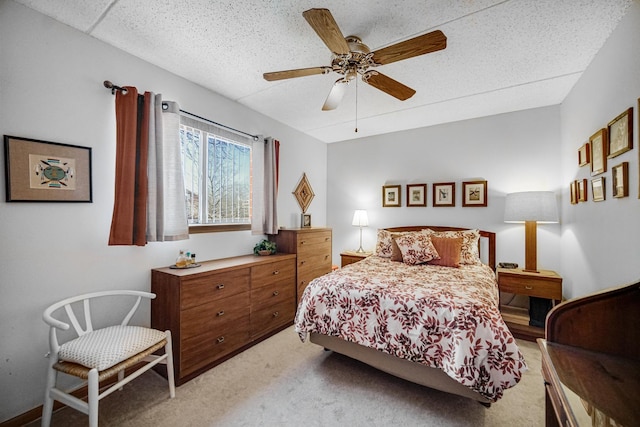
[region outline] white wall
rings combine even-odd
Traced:
[[[167,99],[178,101],[183,109],[250,133],[272,136],[281,141],[281,165],[279,205],[280,225],[291,227],[299,225],[299,209],[292,194],[303,172],[307,173],[316,194],[310,208],[315,225],[326,225],[326,145],[229,100],[127,54],[11,1],[0,0],[0,134],[5,134],[92,147],[93,171],[93,203],[12,203],[0,202],[0,375],[0,423],[42,404],[47,346],[47,329],[41,318],[43,310],[52,303],[72,295],[99,290],[126,288],[150,290],[150,269],[173,263],[180,247],[196,252],[200,260],[250,253],[255,243],[263,237],[244,232],[216,233],[193,235],[189,241],[156,243],[141,247],[107,247],[112,210],[115,167],[115,134],[114,97],[102,85],[103,79],[160,93]],[[142,309],[139,321],[149,323],[149,309],[148,305]],[[5,185],[4,172],[0,178],[0,189]]]
[[[607,161],[607,170],[604,174],[606,187],[606,200],[598,203],[593,202],[590,187],[588,192],[589,202],[576,205],[564,204],[562,219],[562,270],[565,288],[570,295],[577,296],[588,294],[597,290],[634,282],[640,280],[640,206],[638,182],[639,139],[640,129],[638,121],[640,89],[640,2],[635,0],[623,19],[561,106],[562,164],[562,187],[565,200],[569,200],[569,183],[575,179],[591,179],[589,167],[577,167],[577,149],[588,140],[590,136],[628,108],[634,107],[634,149]],[[611,167],[629,161],[629,197],[620,199],[612,197],[612,180]]]
[[[559,148],[560,136],[559,107],[555,106],[499,115],[338,143],[330,144],[328,152],[328,222],[334,229],[333,259],[338,260],[340,251],[358,248],[359,229],[350,225],[354,209],[367,209],[371,227],[363,229],[363,247],[368,250],[374,250],[377,228],[405,225],[446,225],[476,227],[497,233],[497,260],[516,262],[523,266],[524,254],[524,225],[503,223],[505,194],[517,191],[548,190],[557,192],[560,203],[560,167]],[[559,270],[560,224],[538,226],[538,264],[540,268]],[[462,182],[478,179],[488,180],[488,207],[462,207]],[[456,207],[433,207],[431,185],[435,182],[449,182],[456,181]],[[406,207],[406,183],[428,183],[428,207]],[[384,184],[402,184],[402,208],[382,207],[381,190]]]

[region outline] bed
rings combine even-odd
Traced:
[[[499,294],[495,276],[495,233],[454,227],[426,226],[410,226],[378,230],[378,239],[374,255],[313,280],[304,291],[295,317],[295,329],[302,341],[306,340],[363,362],[388,373],[419,384],[479,401],[487,406],[501,398],[505,390],[516,385],[527,368],[522,354],[499,313]]]

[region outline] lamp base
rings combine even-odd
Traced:
[[[361,247],[354,252],[358,253],[365,253],[366,251]]]

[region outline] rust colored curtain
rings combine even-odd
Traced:
[[[116,94],[116,162],[114,206],[109,241],[109,245],[133,245],[142,246],[146,245],[146,233],[148,186],[147,175],[149,111],[148,105],[151,101],[151,94],[139,95],[136,87],[126,87],[128,93],[122,94],[120,90]]]
[[[265,140],[264,165],[264,202],[263,225],[263,232],[266,234],[278,234],[278,223],[277,202],[279,174],[279,155],[280,141],[270,137]]]

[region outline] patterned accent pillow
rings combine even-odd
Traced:
[[[106,369],[143,351],[166,338],[166,333],[150,328],[135,326],[112,326],[90,332],[63,344],[59,349],[58,359],[79,364],[89,368],[96,368],[100,371]]]
[[[439,259],[434,259],[428,262],[431,265],[435,265],[458,268],[460,264],[461,250],[463,241],[463,237],[449,238],[431,236],[431,240],[440,257]]]
[[[410,265],[414,265],[424,263],[440,257],[434,246],[429,235],[425,233],[412,233],[396,238],[395,240],[402,254],[403,262]]]
[[[474,230],[454,231],[435,232],[431,235],[436,237],[453,238],[460,237],[463,238],[461,251],[460,264],[477,264],[481,263],[479,255],[478,243],[480,236],[479,230],[473,229]]]
[[[407,234],[408,232],[390,232],[383,229],[378,230],[375,255],[386,258],[391,258],[394,253],[393,242],[393,238]]]

